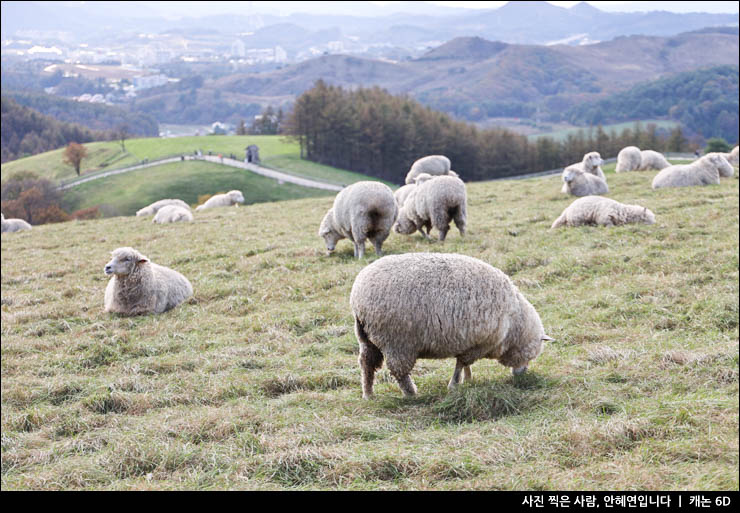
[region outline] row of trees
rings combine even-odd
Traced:
[[[687,151],[691,146],[678,127],[669,134],[661,133],[655,125],[644,127],[638,124],[619,133],[613,130],[607,133],[600,126],[572,134],[560,141],[545,136],[530,142],[526,137],[504,129],[481,130],[472,125],[454,120],[448,115],[432,110],[405,96],[394,96],[377,87],[349,91],[318,80],[312,88],[298,97],[284,127],[284,132],[299,142],[302,158],[363,173],[400,184],[411,164],[422,155],[443,154],[450,158],[456,171],[467,180],[482,180],[523,174],[558,168],[581,160],[584,153],[598,150],[604,158],[615,156],[622,147],[631,145],[663,151]]]

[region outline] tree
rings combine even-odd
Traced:
[[[125,145],[125,141],[129,136],[129,126],[126,124],[121,124],[115,129],[114,133],[116,137],[120,142],[122,150],[122,152],[126,152]],[[79,170],[78,173],[79,176]]]
[[[63,155],[63,162],[74,167],[77,175],[80,176],[80,169],[82,160],[87,157],[87,150],[85,146],[72,141],[66,148]]]
[[[680,126],[678,126],[672,130],[669,139],[667,143],[667,150],[673,152],[681,152],[685,151],[688,147],[688,140],[684,137],[683,132]]]
[[[247,135],[247,130],[246,125],[244,119],[241,119],[237,127],[236,131],[236,135]]]
[[[713,152],[721,152],[725,153],[730,152],[731,148],[729,144],[725,140],[721,138],[711,138],[707,140],[707,144],[705,150],[705,154]]]

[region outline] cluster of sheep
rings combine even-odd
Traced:
[[[155,215],[152,222],[159,224],[178,222],[188,222],[193,221],[193,215],[189,205],[180,199],[164,199],[155,202],[137,211],[135,216],[148,216]],[[195,210],[199,211],[211,208],[237,205],[244,202],[245,200],[241,191],[233,190],[227,193],[221,194],[217,194],[208,199],[203,205],[198,206]]]

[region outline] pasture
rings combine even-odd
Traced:
[[[39,226],[28,232],[2,233],[2,489],[54,489],[443,490],[738,490],[738,179],[725,177],[719,186],[650,190],[654,172],[607,173],[612,199],[646,206],[655,212],[657,224],[549,230],[551,223],[574,198],[560,194],[560,177],[469,184],[468,234],[462,239],[453,226],[445,244],[392,233],[383,246],[387,254],[428,251],[463,253],[483,260],[507,272],[537,310],[552,341],[525,375],[515,378],[495,360],[474,363],[472,381],[449,393],[446,387],[454,360],[419,360],[412,373],[420,395],[406,400],[384,366],[378,374],[373,401],[362,401],[349,295],[356,273],[377,258],[370,247],[364,261],[352,259],[352,243],[341,240],[330,258],[316,232],[334,197],[326,196],[198,212],[193,223],[153,225],[150,218],[122,217]],[[177,269],[192,281],[195,297],[166,314],[124,318],[103,313],[104,266],[114,248],[132,245],[157,263]]]

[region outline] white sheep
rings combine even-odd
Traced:
[[[573,167],[568,167],[563,172],[562,179],[564,184],[562,192],[578,196],[596,195],[607,194],[609,190],[606,181],[594,175]]]
[[[180,222],[188,222],[193,221],[193,215],[190,209],[185,209],[178,205],[170,205],[160,208],[151,222],[158,224]]]
[[[728,153],[724,153],[722,154],[728,161],[732,166],[737,167],[739,166],[739,162],[740,158],[739,154],[740,146],[736,146]]]
[[[640,149],[635,146],[629,146],[622,149],[618,154],[615,172],[625,172],[638,170],[641,164],[641,160],[642,158]]]
[[[136,212],[136,216],[147,216],[154,215],[162,208],[166,206],[172,205],[176,205],[188,210],[190,210],[190,206],[182,200],[178,199],[164,199],[155,202],[141,209]]]
[[[419,230],[424,237],[428,239],[432,226],[439,231],[439,240],[444,241],[449,228],[450,221],[454,221],[462,237],[465,233],[467,220],[467,197],[465,185],[459,178],[445,175],[436,177],[420,184],[410,193],[399,212],[398,219],[395,229],[398,233],[409,235]],[[422,228],[427,227],[427,234]]]
[[[653,189],[672,187],[678,187],[712,185],[716,185],[720,184],[720,176],[733,176],[734,170],[725,157],[719,153],[709,153],[689,164],[675,165],[670,166],[660,171],[653,179],[652,184]]]
[[[392,190],[386,185],[380,182],[372,181],[361,181],[348,186],[337,194],[333,206],[325,215],[319,228],[318,235],[323,238],[329,255],[334,251],[338,241],[346,237],[354,243],[354,256],[358,258],[364,258],[365,241],[370,240],[374,245],[376,254],[382,255],[382,244],[388,236],[398,213],[398,208]]]
[[[598,152],[590,152],[585,154],[581,162],[569,165],[564,170],[564,172],[571,168],[581,170],[593,175],[597,176],[605,181],[607,180],[604,173],[600,166],[603,164],[603,160]],[[568,193],[567,184],[564,183],[561,192],[564,193]]]
[[[357,275],[350,294],[350,304],[355,323],[355,332],[360,348],[359,362],[361,373],[363,399],[372,398],[374,376],[385,358],[389,370],[406,396],[413,396],[417,390],[409,374],[418,358],[456,358],[456,366],[448,387],[453,388],[459,383],[463,372],[467,381],[470,377],[469,368],[478,359],[491,358],[512,369],[515,375],[526,371],[529,363],[541,353],[544,341],[550,340],[535,309],[503,272],[480,260],[460,254],[410,253],[384,257],[367,266]]]
[[[417,187],[416,183],[412,183],[404,185],[398,189],[394,193],[394,197],[396,201],[397,205],[399,209],[401,208],[411,192]]]
[[[3,214],[0,214],[1,218],[1,232],[14,232],[33,229],[29,223],[22,219],[14,218],[9,219],[5,219]]]
[[[638,205],[627,205],[608,198],[597,196],[588,196],[579,198],[572,202],[552,224],[551,229],[563,226],[597,225],[610,226],[634,223],[655,224],[655,217],[653,212],[646,208]]]
[[[225,207],[233,205],[238,206],[238,203],[244,203],[245,201],[244,197],[241,191],[237,190],[232,190],[227,193],[221,194],[217,194],[209,198],[206,202],[195,209],[196,211],[200,211],[206,209],[218,207]]]
[[[130,315],[136,315],[150,313],[161,313],[173,308],[191,296],[193,292],[192,285],[183,275],[169,268],[155,264],[132,247],[123,247],[112,251],[112,260],[104,267],[105,275],[112,275],[105,291],[104,303],[105,311]]]
[[[639,171],[656,170],[661,170],[671,165],[665,157],[659,152],[652,150],[641,150],[641,161],[638,169]]]
[[[443,155],[430,155],[416,160],[412,165],[406,177],[405,182],[407,184],[413,183],[418,175],[422,173],[427,173],[431,175],[443,175],[450,174],[451,166],[450,159]]]

